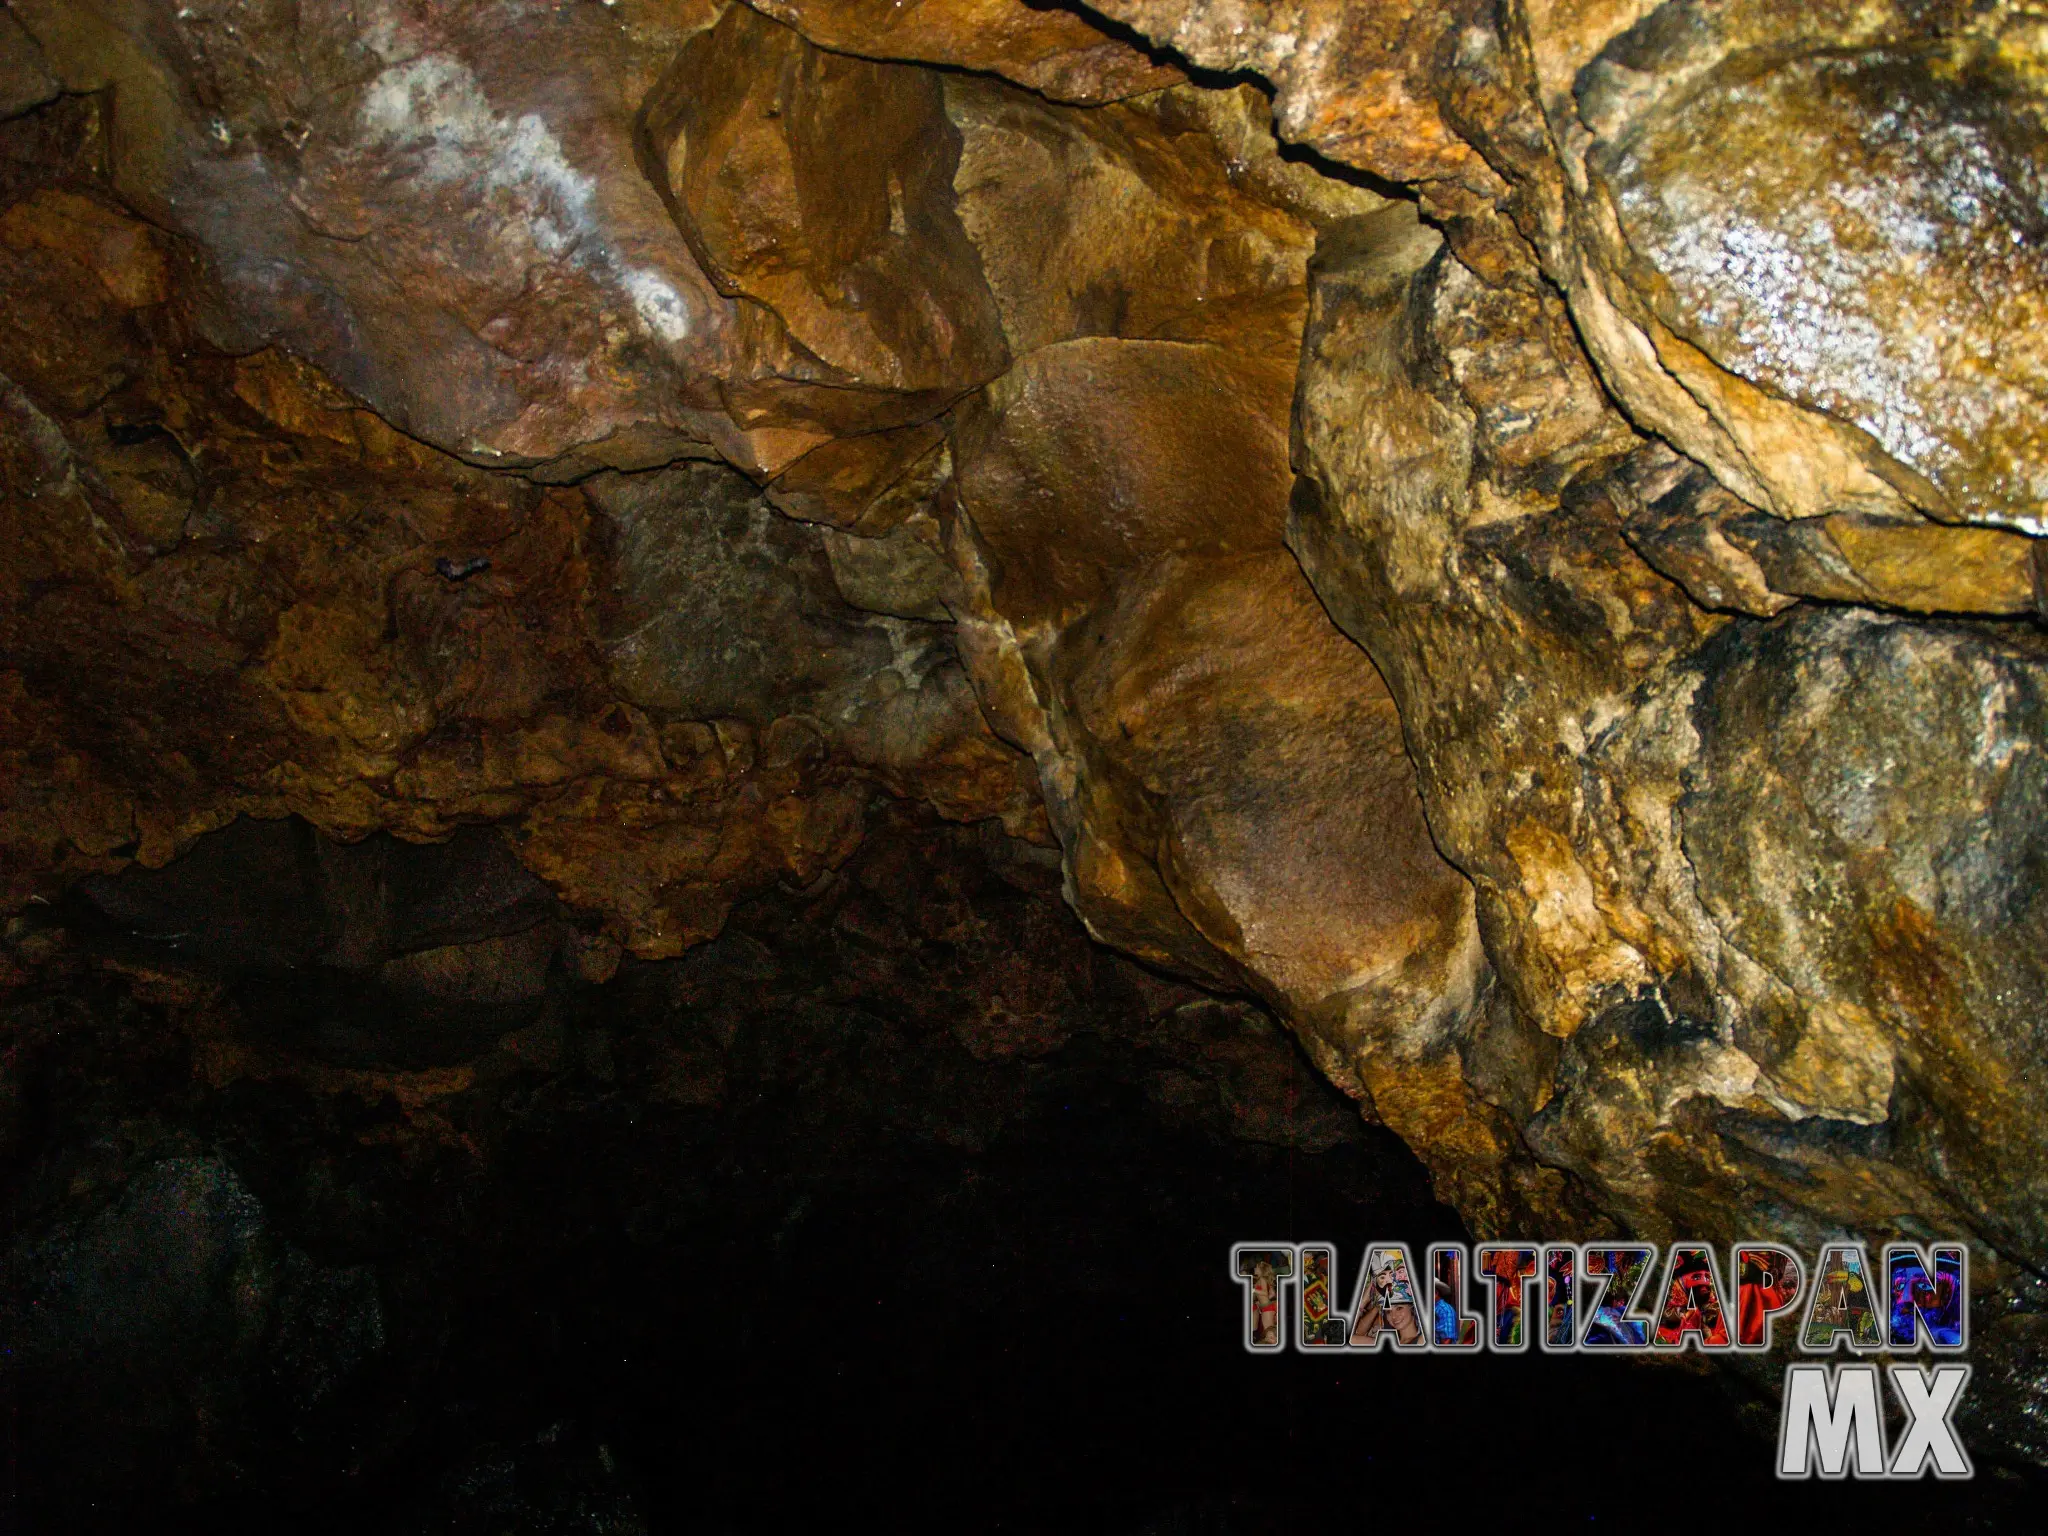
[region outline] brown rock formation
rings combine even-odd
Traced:
[[[306,364],[274,350],[227,358],[198,343],[169,284],[161,236],[82,193],[43,190],[12,208],[8,228],[28,261],[6,367],[13,376],[7,509],[17,556],[8,569],[8,875],[13,903],[131,856],[152,864],[237,813],[300,813],[350,837],[384,828],[433,839],[475,819],[522,824],[529,861],[578,897],[614,914],[617,937],[653,954],[714,934],[733,893],[779,873],[805,883],[857,840],[861,798],[846,773],[926,794],[963,816],[1027,814],[1016,758],[986,732],[948,643],[932,626],[861,613],[841,599],[816,535],[775,516],[741,475],[710,464],[595,478],[576,491],[475,468],[396,433]]]
[[[686,44],[645,113],[649,152],[665,164],[671,204],[698,260],[723,293],[759,306],[742,312],[786,331],[789,344],[813,361],[821,384],[900,391],[925,415],[1000,372],[1008,360],[991,295],[955,211],[952,185],[957,156],[939,79],[931,71],[855,59],[814,47],[797,32],[735,5],[716,26]]]
[[[1000,0],[765,0],[758,10],[798,29],[818,46],[861,57],[922,62],[999,75],[1055,101],[1097,105],[1164,88],[1183,78],[1178,69],[1105,35],[1079,16],[1059,9],[1035,9]]]
[[[1410,1142],[1475,1229],[1692,1236],[1967,1233],[1987,1289],[2048,1269],[2042,990],[2044,335],[2043,27],[2028,7],[1641,0],[1519,5],[1103,0],[1104,24],[1001,0],[378,4],[347,8],[16,0],[0,35],[0,454],[7,538],[0,560],[0,830],[13,905],[132,860],[151,865],[240,812],[428,841],[496,822],[527,868],[639,955],[673,955],[716,934],[734,899],[777,879],[802,888],[850,856],[877,791],[1060,843],[1068,899],[1100,939],[1276,1009],[1332,1078]],[[2022,1322],[1986,1323],[1982,1358],[2024,1402]],[[401,977],[423,996],[471,981],[445,956]]]

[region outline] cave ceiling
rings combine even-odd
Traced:
[[[301,817],[334,839],[497,837],[610,957],[672,958],[717,937],[736,901],[843,866],[885,796],[1058,853],[1067,900],[1098,939],[1162,972],[1269,1006],[1365,1115],[1403,1137],[1474,1232],[1652,1237],[1968,1235],[1987,1291],[2048,1268],[2048,638],[2041,630],[2048,521],[2048,23],[2028,5],[1667,0],[1100,0],[1093,13],[995,0],[498,0],[7,0],[0,37],[0,883],[13,914],[136,864],[154,869],[236,818]],[[1987,1374],[2048,1344],[2026,1311],[1979,1335]]]

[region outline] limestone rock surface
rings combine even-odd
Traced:
[[[9,909],[174,853],[239,815],[448,846],[480,825],[577,916],[546,952],[527,929],[360,940],[361,963],[440,1020],[465,998],[523,1007],[539,968],[682,954],[711,942],[748,891],[814,889],[853,855],[885,794],[1059,850],[1065,895],[1099,939],[1214,989],[1259,998],[1366,1112],[1407,1138],[1474,1232],[1712,1238],[1963,1234],[1976,1246],[1990,1437],[2038,1460],[2039,1276],[2048,1272],[2039,906],[2043,662],[2048,38],[2036,6],[1748,1],[1105,0],[1090,12],[990,0],[298,5],[15,0],[0,20],[0,864]],[[976,1060],[1038,1050],[1045,1010],[1028,1000],[960,1026]],[[711,1068],[679,1063],[676,1093],[710,1092]]]
[[[1971,1231],[1987,1282],[2023,1298],[2042,1257],[2040,1154],[2012,1143],[2039,1115],[2019,1100],[2035,1052],[2028,835],[2005,819],[2031,795],[2040,604],[2029,393],[2034,275],[2038,30],[2020,13],[1670,5],[1530,8],[1466,24],[1436,99],[1501,185],[1421,185],[1419,207],[1351,224],[1319,245],[1296,409],[1298,492],[1288,538],[1330,612],[1370,653],[1397,701],[1436,845],[1471,879],[1498,1000],[1461,1044],[1465,1079],[1517,1122],[1522,1143],[1632,1230],[1665,1235],[1769,1226],[1810,1244],[1828,1232]],[[1987,1322],[1984,1348],[2023,1376],[2027,1330]]]
[[[1166,61],[1105,34],[1071,11],[1021,6],[1005,0],[766,0],[757,9],[796,28],[818,46],[865,57],[934,64],[1001,76],[1055,101],[1096,106],[1178,83],[1183,72]]]
[[[1001,372],[1008,359],[992,296],[955,210],[952,183],[957,158],[939,79],[932,71],[856,59],[815,47],[798,33],[740,4],[683,49],[647,108],[648,148],[667,165],[667,188],[692,249],[723,293],[766,307],[800,355],[815,360],[819,384],[898,390],[934,409]]]

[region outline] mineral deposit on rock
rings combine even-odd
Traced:
[[[402,945],[363,912],[340,865],[288,887],[342,915],[271,943],[342,948],[423,1009],[444,1068],[470,1041],[457,1002],[524,1008],[551,963],[596,977],[717,941],[735,903],[765,890],[820,891],[898,800],[1060,861],[1063,896],[1099,940],[1181,979],[1269,1007],[1364,1114],[1404,1138],[1474,1234],[1967,1238],[1984,1302],[1982,1441],[2039,1460],[2036,1277],[2048,1272],[2044,856],[2048,579],[2048,29],[2028,5],[1665,0],[1422,5],[1405,0],[1104,0],[1091,11],[990,0],[367,1],[358,5],[16,0],[0,16],[0,879],[10,913],[173,856],[240,817],[437,849],[490,875],[467,920]],[[233,1177],[205,1159],[169,1165],[77,1242],[105,1247],[180,1190],[211,1201],[206,1243],[249,1244]],[[1041,1013],[962,1024],[977,1061],[1039,1049]],[[489,917],[541,891],[575,920],[529,941]],[[676,1064],[674,1092],[714,1094],[709,1066]]]

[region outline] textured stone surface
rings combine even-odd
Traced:
[[[59,83],[49,71],[40,46],[12,15],[0,16],[0,119],[9,118],[49,101],[59,93]]]
[[[530,859],[578,899],[618,915],[617,937],[658,951],[714,933],[726,901],[749,883],[790,871],[804,880],[845,855],[872,785],[928,795],[963,816],[1030,818],[1021,760],[981,724],[946,634],[848,607],[814,532],[776,517],[728,467],[683,466],[636,476],[598,476],[581,491],[478,469],[397,434],[307,365],[274,350],[228,358],[189,340],[172,299],[162,240],[108,203],[72,191],[40,190],[5,215],[32,264],[6,364],[28,383],[8,394],[7,812],[11,899],[53,893],[52,876],[117,867],[128,856],[155,863],[240,810],[361,834],[387,827],[418,839],[479,819],[524,821]],[[53,346],[68,309],[86,345]]]
[[[15,1345],[9,1354],[25,1369],[76,1373],[120,1400],[122,1418],[180,1415],[158,1396],[187,1395],[198,1410],[237,1411],[236,1377],[271,1376],[303,1412],[357,1371],[382,1344],[382,1312],[373,1276],[367,1267],[323,1268],[270,1230],[262,1205],[229,1167],[216,1158],[166,1157],[137,1170],[116,1199],[96,1212],[13,1244],[0,1262],[0,1309]]]
[[[1738,993],[1737,967],[1757,966],[1791,994],[1784,1008],[1757,1008],[1736,1039],[1769,1072],[1785,1061],[1852,1119],[1888,1118],[1896,1160],[1940,1189],[2003,1246],[2032,1257],[2048,1245],[2048,1191],[2014,1172],[2042,1165],[2036,1063],[2043,1052],[2040,806],[2048,781],[2040,747],[2048,721],[2041,636],[1806,610],[1732,638],[1695,703],[1703,747],[1680,808],[1685,848],[1730,959],[1722,990]]]
[[[703,380],[741,352],[735,315],[679,244],[665,206],[633,159],[633,117],[681,31],[713,19],[682,5],[524,6],[490,13],[411,0],[289,13],[242,2],[200,8],[122,0],[109,5],[29,4],[17,9],[67,91],[117,91],[124,125],[112,155],[113,186],[150,220],[189,239],[219,300],[201,310],[206,334],[233,351],[278,341],[310,360],[401,429],[487,462],[578,458],[631,464],[731,433]]]
[[[2043,24],[2028,6],[1599,0],[1424,6],[1401,0],[1105,0],[1101,16],[977,0],[327,6],[15,0],[0,92],[0,795],[9,907],[174,851],[241,814],[431,841],[486,822],[579,918],[547,953],[580,976],[710,942],[748,890],[814,887],[853,855],[882,791],[1061,846],[1066,896],[1101,939],[1274,1009],[1327,1074],[1410,1142],[1474,1230],[1702,1236],[1965,1233],[2008,1322],[1984,1333],[1990,1437],[2037,1457],[2033,1275],[2048,1267],[2038,1077],[2042,550]],[[422,1009],[534,998],[539,927],[356,948]],[[1039,1050],[1047,1011],[1025,996],[961,1026],[977,1060]],[[671,1075],[684,1098],[723,1079],[694,1055]]]
[[[1445,1193],[1473,1210],[1495,1204],[1506,1130],[1459,1079],[1454,1050],[1487,981],[1467,883],[1445,864],[1428,837],[1391,699],[1366,657],[1331,625],[1289,553],[1278,549],[1248,556],[1166,557],[1122,585],[1116,599],[1062,633],[1043,666],[1055,696],[1052,730],[1074,789],[1053,802],[1079,904],[1097,935],[1171,967],[1266,994],[1294,1020],[1321,1064],[1424,1152]]]
[[[1038,344],[958,418],[953,551],[962,571],[962,644],[986,705],[1005,736],[1035,752],[1075,904],[1098,936],[1176,969],[1269,998],[1297,1027],[1323,1067],[1417,1145],[1442,1182],[1488,1211],[1520,1201],[1500,1194],[1504,1127],[1458,1076],[1452,1043],[1472,1018],[1487,982],[1466,887],[1435,852],[1419,811],[1394,712],[1369,661],[1334,628],[1281,541],[1292,478],[1286,459],[1292,337],[1301,323],[1307,240],[1316,226],[1376,215],[1384,200],[1366,192],[1321,203],[1290,195],[1283,176],[1239,189],[1247,227],[1219,242],[1217,212],[1169,221],[1174,189],[1191,185],[1211,211],[1228,173],[1175,107],[1089,120],[1033,115],[999,91],[959,89],[952,98],[965,132],[962,196],[1013,330]],[[1076,188],[1066,226],[1003,216],[1062,183]],[[1025,280],[1049,267],[1060,287]]]
[[[1856,427],[1910,476],[1901,489],[1940,512],[2045,531],[2037,402],[2048,373],[2037,339],[2048,277],[2041,248],[2048,217],[2038,83],[2028,66],[2031,22],[2005,38],[1919,36],[1902,20],[1885,29],[1899,40],[1845,55],[1816,39],[1721,22],[1722,39],[1704,13],[1655,19],[1610,43],[1581,89],[1582,111],[1601,136],[1588,157],[1641,274],[1635,286],[1663,326],[1747,382]],[[1735,179],[1721,173],[1731,156],[1746,167]],[[1706,68],[1716,40],[1727,55]]]
[[[933,399],[933,409],[1001,372],[1008,359],[992,297],[953,205],[952,180],[958,156],[945,120],[942,83],[931,71],[855,59],[814,47],[796,32],[738,4],[683,50],[647,109],[650,149],[666,166],[667,188],[693,250],[721,291],[768,307],[800,352],[815,360],[820,384],[875,387]]]
[[[993,600],[1015,622],[1060,622],[1113,592],[1118,579],[1172,553],[1245,551],[1277,545],[1290,482],[1286,461],[1287,374],[1209,345],[1085,338],[1035,351],[963,415],[955,445],[960,497],[989,566]]]
[[[1983,1282],[2023,1297],[2042,1250],[2040,1151],[2013,1141],[2039,1114],[2020,1100],[2037,1059],[2029,804],[2040,740],[2039,566],[2023,484],[2038,468],[2031,413],[2011,406],[2035,328],[1997,318],[2033,303],[2031,152],[2010,146],[2034,131],[2027,24],[1996,10],[1965,27],[1934,13],[1670,6],[1537,8],[1468,30],[1441,99],[1509,189],[1491,205],[1425,192],[1447,240],[1396,211],[1349,226],[1320,245],[1295,420],[1302,471],[1289,539],[1330,612],[1369,651],[1397,701],[1437,846],[1474,882],[1481,931],[1501,992],[1461,1045],[1464,1079],[1514,1120],[1538,1162],[1570,1171],[1604,1211],[1646,1235],[1764,1228],[1810,1243],[1829,1231],[1973,1233]],[[2007,1382],[2028,1379],[2032,1335],[2019,1323],[1982,1347]],[[2029,1439],[2011,1388],[1975,1431],[2016,1448]],[[1853,367],[1796,339],[1872,345]],[[1994,616],[1976,626],[1912,615]]]
[[[818,46],[872,58],[916,61],[1000,75],[1056,101],[1095,105],[1163,88],[1182,79],[1182,71],[1121,41],[1109,38],[1072,12],[1037,8],[996,0],[765,0],[759,10],[795,27]]]
[[[979,251],[1012,345],[1020,355],[1051,344],[1089,336],[1222,344],[1244,354],[1264,354],[1291,371],[1298,340],[1314,221],[1377,206],[1378,198],[1343,187],[1315,187],[1313,173],[1283,164],[1260,120],[1263,103],[1248,87],[1221,93],[1185,88],[1107,109],[1054,111],[1023,93],[985,81],[954,79],[947,86],[948,113],[963,137],[957,185],[962,218]]]
[[[1393,180],[1452,178],[1478,163],[1470,147],[1450,129],[1432,96],[1432,66],[1456,15],[1436,7],[1378,0],[1295,0],[1279,5],[1248,4],[1245,0],[1106,0],[1098,9],[1210,70],[1254,72],[1274,85],[1277,123],[1284,138],[1311,147],[1332,159]]]

